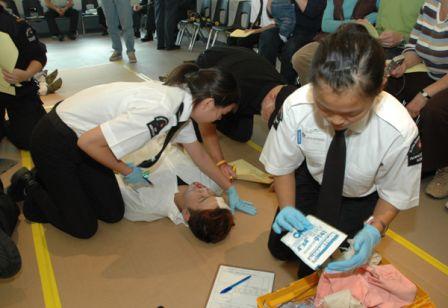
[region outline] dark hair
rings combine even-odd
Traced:
[[[317,50],[312,62],[311,73],[311,83],[316,86],[319,82],[323,82],[337,92],[350,88],[357,85],[363,93],[371,97],[375,96],[381,92],[382,88],[384,74],[385,58],[383,49],[376,39],[370,36],[364,26],[358,24],[350,23],[342,25],[335,33],[328,36],[322,41]]]
[[[175,68],[168,76],[164,84],[171,86],[179,86],[185,84],[189,88],[193,98],[193,102],[197,103],[206,98],[213,98],[216,106],[224,107],[237,102],[238,94],[237,85],[233,75],[218,68],[214,68],[200,69],[196,64],[190,63],[185,63]]]
[[[212,209],[197,211],[190,209],[190,217],[188,221],[188,224],[193,234],[200,240],[209,243],[216,243],[222,240],[227,236],[234,224],[233,216],[230,210],[226,209],[216,208],[217,209]]]

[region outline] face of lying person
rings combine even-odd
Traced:
[[[214,209],[218,208],[218,204],[215,193],[208,188],[202,184],[197,182],[194,182],[188,186],[188,189],[184,192],[185,208],[193,210],[198,211],[209,209]]]

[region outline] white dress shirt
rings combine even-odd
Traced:
[[[124,184],[121,174],[116,176],[125,205],[125,212],[124,217],[132,221],[152,221],[167,217],[175,224],[185,223],[181,213],[174,202],[174,196],[178,191],[177,177],[181,178],[185,183],[190,184],[194,182],[199,182],[203,184],[219,195],[222,193],[221,188],[214,182],[199,170],[188,155],[176,146],[168,146],[157,163],[150,170],[150,179],[153,185],[135,190]],[[157,154],[163,143],[163,138],[158,138],[157,142],[152,142],[123,159],[127,162],[138,163]]]
[[[350,127],[346,133],[346,142],[347,148],[345,176],[343,190],[343,197],[362,197],[377,191],[381,198],[401,210],[417,206],[419,201],[421,165],[421,155],[419,149],[418,129],[406,110],[392,95],[382,92],[377,98],[371,111],[360,121]],[[294,172],[302,163],[306,159],[307,166],[314,179],[321,184],[326,156],[335,131],[330,124],[317,113],[313,100],[312,85],[310,84],[299,89],[287,98],[278,117],[278,120],[271,129],[261,155],[260,159],[269,173],[277,176],[284,175]]]
[[[183,101],[184,106],[180,121],[189,121],[183,128],[179,130],[171,142],[176,143],[191,143],[197,140],[191,120],[189,120],[192,109],[192,97],[188,90],[177,87],[166,86],[159,82],[152,81],[148,82],[118,82],[100,85],[83,90],[68,98],[58,105],[56,111],[60,118],[79,136],[91,129],[99,125],[108,145],[118,160],[126,155],[140,148],[155,136],[166,134],[172,126],[177,124],[176,112]]]

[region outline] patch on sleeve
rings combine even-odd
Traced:
[[[158,116],[154,118],[154,120],[146,124],[149,130],[151,137],[152,138],[160,133],[161,130],[167,125],[169,121],[168,118],[167,118],[163,116]]]
[[[408,158],[408,166],[412,166],[418,164],[422,162],[422,148],[420,139],[419,135],[417,135],[411,144],[409,150],[407,154]]]
[[[35,33],[34,32],[32,28],[28,26],[26,29],[26,34],[25,32],[28,41],[31,42],[35,41],[36,39]]]
[[[273,125],[275,129],[276,131],[278,127],[278,126],[283,119],[283,111],[284,110],[280,109],[277,114],[273,123]]]

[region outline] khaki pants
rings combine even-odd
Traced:
[[[320,43],[317,42],[312,42],[299,49],[293,56],[291,61],[294,69],[297,72],[300,84],[303,85],[307,84],[309,82],[311,66],[312,60],[317,49]]]

